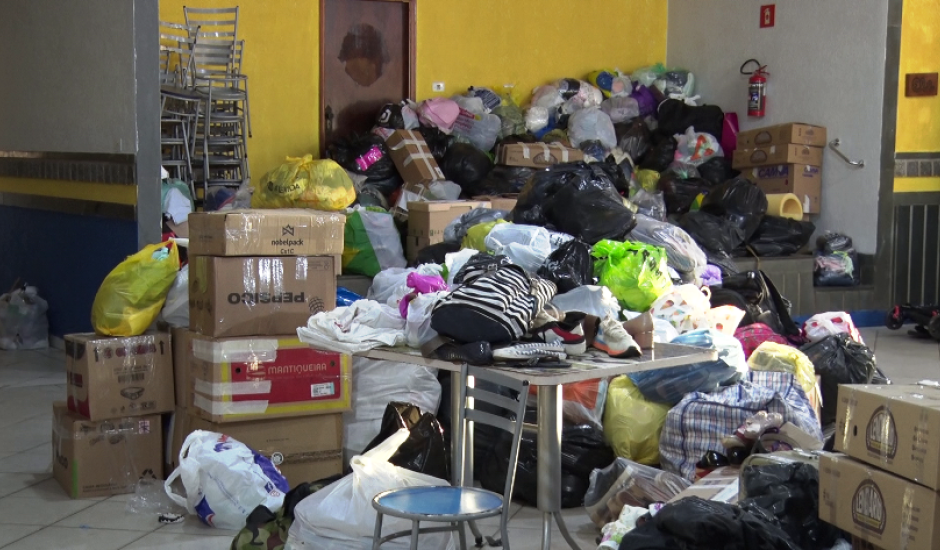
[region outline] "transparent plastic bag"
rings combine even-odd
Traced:
[[[603,427],[606,439],[618,456],[632,460],[645,465],[657,465],[659,461],[659,437],[670,406],[647,400],[628,376],[619,376],[610,381],[606,406],[603,418]]]
[[[49,332],[47,315],[48,303],[37,294],[36,287],[28,286],[0,296],[0,349],[11,350],[26,350],[45,349],[49,347]]]
[[[467,234],[469,228],[481,223],[505,219],[509,211],[479,207],[464,213],[449,223],[445,228],[443,238],[444,242],[459,244]]]
[[[570,116],[568,124],[568,135],[573,147],[579,147],[582,142],[591,141],[598,141],[608,150],[612,149],[617,146],[617,140],[611,117],[597,107],[588,107],[575,112]]]
[[[306,155],[301,158],[288,157],[285,163],[264,175],[252,195],[252,208],[308,208],[329,211],[339,211],[349,206],[357,199],[353,183],[344,169],[333,160],[314,160],[312,155]]]
[[[484,243],[488,251],[498,255],[504,255],[511,259],[513,263],[521,266],[528,272],[534,274],[550,255],[553,249],[549,233],[545,228],[536,226],[506,223],[496,225],[486,236]]]
[[[634,195],[630,197],[630,201],[637,206],[637,216],[638,226],[640,225],[640,215],[659,222],[665,222],[667,213],[666,206],[663,193],[660,191],[650,192],[645,189],[640,189]],[[651,245],[657,243],[647,243]]]
[[[552,299],[551,303],[562,311],[571,311],[582,312],[602,318],[612,315],[616,317],[620,309],[618,301],[607,286],[583,285],[561,294],[556,294]]]
[[[177,274],[169,291],[164,305],[159,315],[159,319],[171,326],[187,328],[189,325],[189,264],[186,264]]]
[[[628,96],[618,96],[605,99],[600,106],[601,110],[608,114],[613,123],[617,123],[624,122],[639,116],[639,106],[637,100]]]
[[[843,333],[847,334],[855,341],[859,343],[865,344],[849,313],[842,311],[831,312],[815,314],[803,323],[803,334],[808,342],[815,342],[823,339],[829,336],[837,335]]]
[[[474,114],[462,108],[453,127],[453,135],[471,144],[482,151],[489,151],[494,147],[502,126],[502,120],[495,114]]]
[[[704,270],[707,263],[707,256],[689,234],[678,226],[646,216],[637,214],[637,225],[629,235],[629,239],[664,248],[666,253],[668,264],[679,272],[697,274]]]
[[[96,294],[92,307],[91,316],[92,325],[97,333],[109,336],[136,336],[144,333],[158,316],[165,302],[167,294],[174,282],[180,267],[178,248],[175,242],[171,241],[146,246],[114,268],[105,278]]]
[[[342,268],[344,273],[357,274],[373,277],[386,268],[404,268],[407,264],[401,244],[401,239],[392,215],[380,209],[358,207],[347,214],[344,230],[344,247],[342,257]]]
[[[677,140],[676,161],[693,166],[697,166],[707,161],[713,157],[723,157],[724,155],[718,139],[710,134],[695,131],[693,127],[689,127],[685,134],[677,136]]]
[[[590,475],[590,485],[584,497],[585,508],[595,525],[600,527],[617,519],[624,506],[631,506],[645,508],[654,503],[667,501],[691,485],[692,482],[677,475],[623,458],[618,458],[607,468],[594,470]]]

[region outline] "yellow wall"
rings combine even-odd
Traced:
[[[417,59],[417,99],[431,97],[431,82],[442,81],[446,84],[445,96],[457,93],[471,85],[500,86],[506,83],[516,83],[516,95],[526,98],[533,87],[558,77],[582,77],[593,69],[618,67],[626,71],[665,59],[667,7],[665,0],[445,0],[418,0]],[[319,102],[319,1],[311,0],[160,0],[160,20],[182,22],[184,5],[207,7],[240,6],[239,35],[246,40],[244,71],[249,77],[253,136],[248,145],[252,177],[259,177],[283,161],[284,157],[319,152],[318,106]]]

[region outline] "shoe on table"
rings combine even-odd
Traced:
[[[533,343],[524,343],[516,344],[492,350],[494,360],[513,361],[523,361],[541,358],[548,358],[561,360],[566,359],[566,355],[564,345],[560,343],[546,343],[537,342]]]
[[[593,347],[602,350],[612,357],[619,358],[625,358],[638,357],[642,355],[640,348],[624,327],[620,321],[612,316],[608,316],[599,322],[597,333],[594,338]]]
[[[543,342],[550,344],[561,344],[564,350],[567,355],[585,355],[587,348],[586,340],[583,329],[579,324],[568,330],[562,327],[560,323],[549,323],[534,331],[533,336]]]

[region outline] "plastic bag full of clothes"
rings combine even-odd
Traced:
[[[405,267],[406,261],[401,244],[401,239],[392,216],[384,210],[358,207],[347,215],[344,230],[344,248],[342,256],[342,265],[344,273],[364,275],[368,277],[373,277],[384,269]]]
[[[853,340],[848,333],[831,336],[805,346],[800,349],[814,365],[815,372],[821,379],[822,407],[821,422],[825,426],[835,423],[838,401],[838,385],[843,384],[868,384],[877,373],[875,355],[868,347]]]
[[[608,114],[595,106],[577,111],[570,116],[568,123],[568,135],[573,147],[579,147],[582,142],[598,140],[607,150],[613,149],[617,144],[616,136],[611,118]]]
[[[677,141],[676,160],[683,163],[698,166],[713,157],[720,157],[724,154],[718,140],[713,135],[702,132],[696,132],[694,127],[689,127],[685,133],[677,136]]]
[[[725,218],[741,229],[746,240],[754,234],[767,211],[768,204],[765,192],[751,182],[740,177],[728,181],[719,186],[712,188],[702,201],[701,209],[711,214]]]
[[[758,257],[790,256],[806,246],[815,230],[815,225],[809,221],[800,221],[773,216],[765,215],[747,244]]]
[[[500,220],[504,220],[509,211],[478,207],[464,213],[449,223],[445,228],[443,236],[444,242],[451,243],[461,243],[470,228],[479,224]]]
[[[332,140],[327,149],[329,158],[335,161],[341,166],[352,173],[366,176],[366,180],[361,184],[370,185],[378,188],[387,196],[403,183],[389,154],[382,137],[374,134],[367,134]]]
[[[640,189],[634,195],[630,197],[630,202],[637,206],[637,214],[641,214],[658,221],[665,222],[667,214],[667,210],[665,202],[664,195],[661,191],[650,192],[645,189]]]
[[[636,118],[632,122],[616,124],[615,128],[618,138],[618,147],[626,154],[630,157],[634,164],[640,163],[652,146],[652,137],[649,129],[646,123],[640,118]]]
[[[294,207],[333,211],[341,210],[351,205],[356,199],[353,183],[344,169],[333,160],[314,160],[312,155],[306,155],[302,158],[294,158],[288,157],[287,162],[263,176],[252,195],[251,204],[253,208],[289,208]]]
[[[447,179],[459,185],[463,192],[468,195],[475,195],[482,194],[484,190],[478,185],[493,168],[493,163],[487,154],[473,145],[465,143],[455,143],[447,151],[441,164],[441,169]]]
[[[32,286],[25,286],[0,296],[0,349],[9,350],[24,350],[45,349],[49,347],[49,331],[47,314],[48,303],[38,295],[36,287]]]
[[[707,263],[707,258],[705,254],[688,233],[679,227],[669,223],[653,219],[639,213],[636,217],[638,223],[628,237],[632,240],[660,247],[665,250],[668,264],[681,274],[683,273],[696,274],[702,271]]]
[[[684,214],[690,211],[699,196],[707,194],[711,187],[706,180],[696,177],[686,178],[671,169],[662,174],[657,184],[658,189],[662,192],[667,212],[671,214]]]
[[[625,308],[634,311],[646,311],[655,300],[672,286],[672,282],[668,274],[666,253],[662,248],[640,243],[603,240],[593,245],[592,254],[596,259],[594,270],[601,285],[607,286]]]
[[[611,381],[608,388],[608,397],[604,411],[603,426],[606,439],[619,457],[625,458],[647,465],[657,465],[659,461],[659,437],[670,406],[647,400],[628,376],[618,376]]]
[[[613,176],[604,163],[569,163],[552,166],[546,170],[536,172],[523,189],[511,215],[511,222],[543,226],[566,233],[591,245],[603,239],[620,240],[635,226],[634,214],[624,203],[615,185]]]
[[[827,232],[817,239],[815,256],[814,281],[814,286],[852,286],[860,284],[858,257],[851,238],[844,234],[832,232]]]
[[[593,284],[593,261],[590,251],[590,247],[584,242],[574,239],[563,244],[551,253],[537,272],[539,276],[555,283],[560,294],[585,285]]]
[[[637,100],[628,96],[618,96],[609,98],[604,100],[601,105],[601,110],[608,114],[612,122],[617,123],[627,121],[639,116],[639,106]]]

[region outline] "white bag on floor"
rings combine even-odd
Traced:
[[[168,296],[158,319],[162,320],[171,326],[176,327],[189,328],[189,264],[186,264],[178,273],[167,295]]]
[[[219,433],[196,430],[185,439],[179,456],[180,464],[166,480],[164,487],[171,500],[195,514],[207,525],[220,528],[237,530],[244,528],[246,518],[259,505],[264,505],[273,512],[279,510],[289,489],[288,483],[268,458],[257,453],[242,443],[230,437]],[[187,497],[174,493],[171,485],[177,478],[181,479]]]
[[[854,340],[859,343],[864,344],[862,338],[851,317],[847,312],[841,311],[837,312],[827,312],[814,315],[807,320],[803,325],[803,331],[804,335],[809,342],[816,342],[829,336],[844,333],[848,334]]]
[[[408,429],[402,429],[368,452],[353,458],[350,464],[353,472],[301,501],[294,509],[295,520],[290,530],[291,547],[321,550],[345,550],[371,547],[375,527],[376,513],[372,506],[374,496],[387,490],[418,486],[445,486],[449,484],[444,480],[391,465],[388,461],[402,443],[409,439]],[[452,544],[451,533],[420,535],[418,549],[423,550],[440,550]],[[386,535],[411,528],[411,521],[386,515],[383,519],[382,534]],[[383,548],[408,548],[408,538],[396,540],[401,544],[386,544]]]

